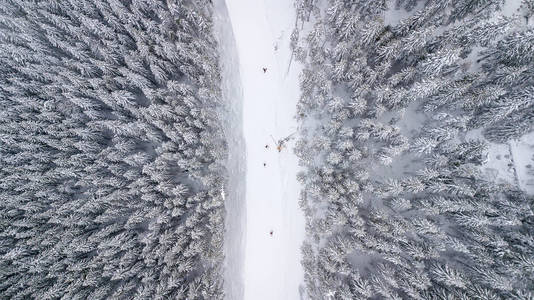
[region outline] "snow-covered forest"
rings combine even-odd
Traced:
[[[492,180],[481,172],[492,146],[518,139],[533,129],[534,114],[534,31],[530,20],[534,7],[532,1],[423,1],[389,1],[299,0],[297,5],[299,18],[294,34],[293,48],[298,58],[306,63],[301,80],[302,95],[297,108],[302,133],[295,149],[305,170],[298,177],[306,185],[301,197],[307,220],[307,238],[303,248],[306,288],[310,299],[532,299],[534,286],[534,230],[533,199],[516,185]]]
[[[270,299],[534,299],[534,0],[0,0],[0,299]]]
[[[218,61],[211,24],[212,10],[209,1],[81,0],[51,1],[0,1],[0,299],[223,299],[222,280],[224,204],[221,191],[226,177],[222,162],[226,149],[218,113],[221,97]]]

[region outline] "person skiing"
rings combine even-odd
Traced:
[[[277,152],[281,152],[286,142],[288,142],[294,134],[294,133],[284,138],[279,140],[276,142],[274,143],[278,146],[275,148],[279,151]],[[274,142],[274,137],[273,140]]]
[[[267,68],[265,67],[263,67],[263,72],[266,73],[267,72]]]
[[[273,230],[270,231],[270,235],[272,238],[273,234]]]

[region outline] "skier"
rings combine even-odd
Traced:
[[[270,231],[270,235],[272,238],[273,234],[273,230]]]
[[[263,163],[263,166],[266,167],[266,163]]]
[[[269,145],[265,145],[265,149],[269,149]]]
[[[274,143],[278,146],[275,148],[279,151],[277,152],[281,152],[282,148],[283,148],[285,143],[289,141],[294,134],[295,133],[291,134],[285,138],[281,139]],[[274,142],[274,137],[273,140]]]
[[[267,68],[263,67],[263,72],[266,73],[267,72]]]

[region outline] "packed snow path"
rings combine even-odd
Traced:
[[[295,22],[295,11],[292,0],[226,0],[227,6],[236,44],[243,95],[243,130],[246,147],[247,170],[246,175],[246,217],[244,266],[244,299],[259,300],[263,299],[276,300],[289,299],[294,300],[300,298],[299,287],[303,280],[303,273],[301,265],[300,248],[304,235],[304,218],[297,202],[299,187],[296,180],[297,166],[297,159],[292,150],[294,140],[290,140],[279,153],[273,140],[283,139],[296,131],[295,111],[299,93],[298,75],[301,71],[300,66],[293,62],[287,73],[291,55],[289,47],[289,38]]]

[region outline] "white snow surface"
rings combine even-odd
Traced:
[[[298,79],[302,67],[294,61],[288,70],[291,59],[289,41],[296,17],[292,0],[225,0],[236,46],[242,93],[242,125],[245,142],[246,156],[246,175],[244,179],[246,190],[246,220],[245,229],[229,228],[226,244],[240,241],[238,237],[244,229],[243,282],[231,274],[240,268],[227,272],[226,294],[228,299],[242,299],[239,290],[242,283],[244,288],[243,299],[268,300],[299,299],[303,276],[300,247],[303,241],[305,228],[304,216],[298,204],[298,195],[300,187],[296,179],[298,169],[297,158],[292,151],[294,139],[290,140],[282,150],[278,152],[274,141],[288,136],[296,131],[297,123],[295,118],[296,104],[300,93]],[[240,263],[236,261],[239,253],[227,253],[227,269],[231,263]],[[225,246],[227,251],[239,249],[231,246]],[[218,11],[225,5],[215,2]],[[227,70],[232,68],[228,65],[222,68]],[[262,71],[265,66],[267,72]]]
[[[487,160],[480,168],[485,179],[491,181],[501,184],[508,184],[512,187],[517,187],[530,195],[534,195],[534,131],[531,131],[520,138],[509,141],[510,142],[500,144],[488,142]],[[469,131],[465,138],[468,140],[485,140],[480,129]]]
[[[510,151],[512,155],[517,177],[517,181],[520,188],[529,194],[534,196],[534,132],[529,132],[531,133],[525,135],[518,140],[514,140],[510,141]]]
[[[246,207],[245,198],[246,194],[244,178],[246,173],[246,166],[245,147],[242,126],[242,110],[243,94],[239,71],[239,65],[236,46],[226,6],[223,0],[214,1],[214,31],[218,44],[218,49],[222,80],[221,89],[224,108],[221,112],[221,118],[224,122],[224,131],[225,137],[228,142],[228,155],[226,165],[228,172],[228,181],[222,193],[225,201],[226,216],[225,220],[224,251],[225,255],[224,278],[224,287],[226,299],[243,299],[243,276],[244,236]]]

